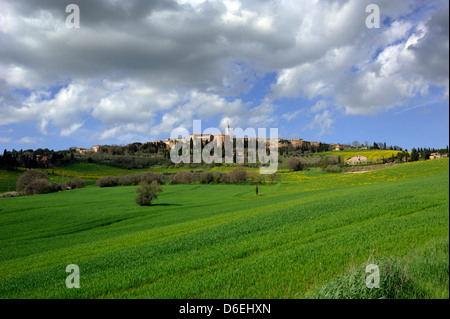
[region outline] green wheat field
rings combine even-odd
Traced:
[[[102,176],[122,174],[121,170],[93,164],[75,164],[62,171],[49,172],[51,182],[79,176],[87,180],[87,188],[48,194],[0,199],[0,298],[281,298],[293,299],[316,298],[449,298],[449,159],[440,159],[403,164],[363,173],[328,173],[315,169],[299,172],[280,171],[278,182],[259,186],[258,196],[253,185],[208,185],[198,184],[162,186],[163,191],[150,207],[137,206],[134,200],[136,186],[100,188],[89,181]],[[380,288],[367,289],[365,282],[367,264],[377,264],[380,270]],[[80,270],[80,289],[68,289],[65,284],[68,264],[77,264]],[[0,176],[0,193],[13,188],[20,173],[1,171]]]

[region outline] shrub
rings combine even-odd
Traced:
[[[131,174],[129,175],[122,175],[118,177],[118,184],[121,185],[126,186],[133,185],[137,185],[140,183],[142,176],[138,174]]]
[[[161,176],[157,174],[150,171],[141,176],[141,181],[142,181],[146,182],[150,184],[154,181],[155,181],[159,184],[162,184],[162,180]]]
[[[300,159],[296,158],[293,157],[288,160],[287,165],[288,169],[292,171],[299,171],[303,170],[304,166],[304,165]]]
[[[113,187],[118,185],[118,177],[108,176],[106,176],[106,177],[98,179],[97,178],[96,184],[97,186],[102,187]]]
[[[184,171],[180,171],[172,177],[171,184],[189,184],[193,182],[194,178],[193,174],[190,172]]]
[[[209,184],[213,182],[214,181],[214,177],[213,173],[209,172],[204,172],[206,173],[201,173],[199,178],[199,182],[203,184]]]
[[[318,165],[324,168],[330,165],[336,165],[338,164],[340,160],[338,157],[331,155],[329,156],[322,156],[320,157]]]
[[[213,183],[216,183],[217,184],[222,182],[222,178],[224,174],[220,172],[214,172],[213,175],[214,176]]]
[[[72,189],[83,188],[85,185],[82,179],[81,179],[77,177],[70,181],[66,181],[64,184],[64,188],[67,189]]]
[[[249,174],[248,175],[249,182],[251,185],[255,185],[263,183],[265,180],[265,179],[264,175],[260,174],[258,173],[260,172],[252,172]]]
[[[10,192],[6,192],[0,195],[0,198],[5,198],[16,197],[21,196],[21,193],[16,191],[12,191]]]
[[[49,192],[56,192],[64,190],[64,185],[59,183],[51,183],[49,190]]]
[[[138,193],[138,195],[135,200],[138,205],[143,206],[149,206],[151,205],[151,201],[157,198],[157,193],[162,191],[157,181],[152,181],[150,184],[146,182],[143,182],[139,183],[140,187],[136,189],[136,193]]]
[[[272,173],[274,174],[269,174],[268,179],[269,177],[270,183],[271,184],[272,184],[277,181],[278,181],[278,177],[277,173]]]
[[[174,175],[174,173],[163,173],[159,174],[161,180],[161,184],[162,184],[166,182],[170,182],[172,179]]]
[[[37,170],[29,170],[25,172],[19,177],[19,178],[16,184],[16,190],[19,192],[24,191],[27,186],[28,185],[36,180],[45,179],[47,178],[45,173],[42,172]]]
[[[245,169],[241,168],[237,167],[239,168],[234,168],[222,177],[222,181],[228,184],[230,184],[245,183],[247,178],[247,173]]]
[[[62,190],[70,190],[74,187],[71,186],[73,186],[72,181],[65,181],[65,182],[61,184],[62,188]]]
[[[84,188],[85,186],[85,185],[84,181],[80,178],[76,177],[78,178],[74,178],[73,181],[73,182],[75,186],[75,188]]]
[[[322,168],[322,170],[330,173],[339,173],[341,169],[339,165],[329,165],[324,168]]]
[[[47,179],[43,178],[41,179],[37,179],[26,185],[25,189],[23,191],[24,194],[27,195],[42,194],[50,192],[51,188],[50,184],[48,183]]]
[[[346,273],[337,277],[324,286],[313,295],[312,298],[325,299],[417,299],[424,298],[423,293],[423,288],[415,283],[411,273],[410,264],[397,258],[390,257],[383,259],[378,259],[375,263],[379,268],[381,274],[380,279],[379,288],[375,289],[368,289],[366,285],[366,280],[367,276],[365,264],[355,267]]]

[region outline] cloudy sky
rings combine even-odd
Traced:
[[[184,127],[192,131],[192,120],[202,120],[202,128],[217,127],[223,130],[228,120],[232,127],[278,128],[280,137],[339,143],[386,141],[388,145],[398,145],[410,149],[414,146],[446,147],[449,137],[449,30],[448,1],[391,0],[379,1],[370,0],[244,1],[160,0],[156,1],[84,0],[38,0],[34,1],[0,0],[0,149],[90,147],[96,144],[125,144],[166,138],[174,128]],[[366,6],[373,3],[380,8],[380,28],[366,28]],[[66,5],[76,3],[80,9],[80,28],[67,28]]]

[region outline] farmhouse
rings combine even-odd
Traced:
[[[81,154],[87,154],[91,152],[91,150],[84,148],[77,148],[76,151],[77,152]]]
[[[333,151],[339,151],[352,149],[353,148],[349,145],[345,144],[335,144],[337,145],[333,145]]]
[[[95,145],[91,147],[91,150],[94,152],[98,152],[98,151],[100,147],[100,145]]]
[[[365,156],[357,155],[352,157],[347,160],[347,164],[352,165],[360,164],[365,163],[367,163],[368,158]]]
[[[448,157],[447,156],[446,154],[440,154],[437,152],[433,153],[432,152],[429,158],[430,159],[436,159]]]
[[[343,150],[343,146],[341,144],[337,144],[335,146],[334,144],[334,149],[332,150],[337,151]]]

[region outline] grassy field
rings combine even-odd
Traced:
[[[109,176],[114,176],[125,175],[135,173],[142,173],[147,171],[151,171],[155,173],[176,173],[184,170],[193,171],[198,170],[216,172],[228,172],[234,167],[231,165],[216,166],[210,169],[204,168],[200,169],[196,168],[177,167],[167,168],[133,169],[129,170],[95,163],[77,163],[67,165],[61,168],[51,169],[40,169],[48,174],[48,178],[49,182],[55,182],[60,183],[78,177],[84,180],[86,186],[93,186],[98,178]],[[336,155],[342,155],[346,159],[356,155],[356,153],[367,156],[369,160],[375,161],[383,156],[388,159],[392,154],[396,155],[398,151],[378,150],[350,150],[345,151],[320,153],[315,154]],[[10,171],[0,170],[0,194],[8,191],[12,191],[16,189],[16,182],[21,173],[27,169],[19,167],[18,171]],[[287,173],[285,161],[279,164],[279,172]],[[247,168],[245,170],[250,171],[258,172],[259,168]]]
[[[154,206],[141,208],[135,204],[135,187],[96,188],[92,187],[57,193],[14,198],[0,199],[0,298],[449,298],[449,160],[444,159],[404,164],[380,170],[357,174],[333,174],[314,170],[292,173],[282,170],[278,184],[260,186],[258,197],[252,185],[165,185]],[[364,270],[368,262],[380,265],[381,289],[369,291],[365,286]],[[80,267],[81,289],[65,288],[67,264],[76,264]]]
[[[20,171],[14,171],[0,170],[0,194],[6,192],[11,191],[15,191],[16,189],[16,183],[21,173]]]
[[[49,182],[61,183],[72,179],[76,177],[81,178],[85,182],[86,186],[91,186],[95,185],[95,181],[100,178],[108,176],[113,176],[126,175],[136,173],[143,173],[149,171],[160,174],[161,173],[176,173],[180,171],[193,171],[197,170],[217,172],[229,172],[234,166],[217,166],[210,169],[202,169],[181,167],[163,168],[137,169],[125,169],[94,163],[77,163],[67,165],[61,168],[51,169],[38,169],[46,173],[47,173]],[[16,190],[16,183],[19,176],[27,169],[23,168],[19,168],[15,171],[0,170],[0,194],[6,192]],[[249,171],[258,171],[258,168],[245,168]]]

